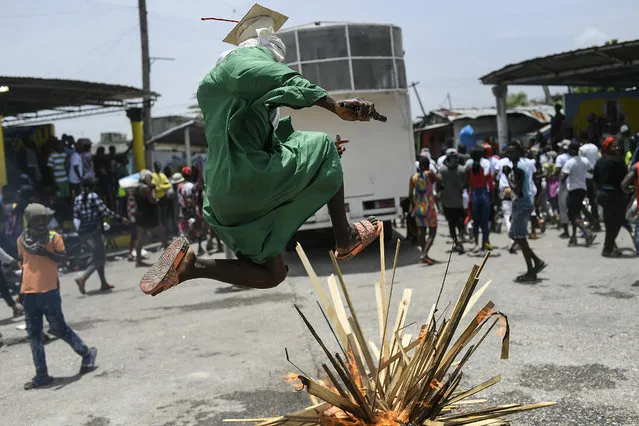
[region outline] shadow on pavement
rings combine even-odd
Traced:
[[[379,242],[374,242],[354,258],[348,262],[339,263],[340,269],[343,274],[368,273],[380,272],[380,253]],[[329,253],[331,249],[330,246],[309,248],[303,247],[316,273],[320,276],[324,276],[329,275],[335,272]],[[415,264],[419,262],[419,252],[416,247],[405,241],[401,241],[397,267]],[[284,257],[289,269],[288,275],[293,277],[302,276],[307,276],[306,272],[296,252],[286,252]],[[387,268],[392,268],[396,247],[396,239],[385,243],[385,255]]]
[[[87,374],[96,371],[98,367],[94,367],[93,369],[86,373],[82,374],[78,374],[71,376],[59,377],[55,377],[53,383],[48,387],[53,387],[53,390],[57,391],[69,385],[78,381]]]

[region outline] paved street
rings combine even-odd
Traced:
[[[211,282],[191,282],[153,298],[142,294],[137,286],[143,271],[125,261],[109,262],[106,275],[117,288],[109,294],[99,294],[97,276],[88,283],[89,295],[80,296],[70,274],[61,278],[63,306],[67,321],[89,345],[99,347],[97,370],[85,376],[76,376],[81,361],[63,341],[53,341],[46,346],[50,373],[58,379],[53,387],[26,392],[21,387],[34,373],[25,332],[15,327],[23,321],[11,320],[9,308],[0,307],[0,331],[6,344],[0,350],[0,409],[3,425],[219,425],[224,418],[249,418],[280,414],[307,405],[307,394],[293,392],[282,376],[294,369],[285,361],[285,346],[296,364],[313,375],[324,358],[292,307],[299,304],[328,341],[329,334],[318,311],[311,283],[294,253],[289,253],[290,277],[275,290],[234,292],[230,287]],[[499,256],[490,260],[479,282],[494,281],[481,300],[494,300],[496,308],[507,314],[511,325],[511,359],[499,361],[499,337],[492,333],[465,369],[467,382],[472,386],[501,372],[502,382],[482,395],[495,403],[557,401],[559,406],[519,416],[516,424],[601,425],[639,425],[639,367],[636,359],[639,346],[639,259],[601,259],[602,233],[593,248],[568,248],[552,229],[531,245],[550,265],[537,285],[517,285],[511,280],[525,269],[522,256],[508,255],[505,235],[492,236]],[[404,288],[414,288],[408,321],[423,322],[436,298],[445,268],[445,262],[431,267],[419,266],[417,249],[406,246],[401,249],[400,266],[397,271],[396,305]],[[379,252],[373,247],[343,267],[348,287],[370,340],[377,335],[374,282],[379,276]],[[454,255],[442,300],[455,298],[477,258]],[[333,270],[325,250],[314,249],[308,252],[316,271],[324,277]],[[431,256],[442,261],[447,258],[443,221]],[[619,247],[631,246],[629,236],[622,230]],[[387,256],[389,268],[395,247],[388,247]]]

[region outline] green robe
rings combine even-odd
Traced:
[[[203,209],[205,218],[222,241],[234,252],[260,264],[280,254],[302,224],[333,197],[342,185],[342,171],[339,156],[333,141],[324,133],[294,131],[289,119],[281,120],[275,132],[269,118],[270,111],[282,105],[296,108],[309,107],[328,95],[325,90],[309,82],[285,65],[274,61],[270,52],[261,46],[234,50],[206,75],[198,88],[197,97],[205,122],[208,151],[204,172],[205,196]]]

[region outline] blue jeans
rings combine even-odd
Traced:
[[[473,223],[473,231],[476,238],[479,233],[479,226],[482,230],[482,245],[488,242],[489,232],[490,206],[490,202],[489,193],[487,188],[472,188],[470,201],[471,205],[471,212]]]
[[[43,340],[43,316],[46,317],[50,327],[51,334],[60,338],[70,345],[77,354],[81,356],[85,356],[89,354],[89,349],[79,336],[66,324],[61,308],[61,297],[58,289],[43,293],[30,293],[24,294],[24,299],[23,303],[25,312],[27,330],[37,377],[44,377],[48,376],[48,372]]]

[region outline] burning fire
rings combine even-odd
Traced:
[[[284,376],[285,380],[294,387],[296,391],[300,391],[304,389],[304,386],[299,378],[299,375],[294,373],[288,373],[288,374]]]
[[[356,419],[351,416],[347,415],[340,417],[325,414],[322,418],[320,424],[323,426],[372,426],[370,425],[379,426],[397,426],[397,425],[408,421],[408,412],[396,412],[390,411],[378,414],[374,423],[370,424],[365,423],[360,419]]]
[[[489,316],[493,314],[494,312],[495,311],[491,308],[485,309],[487,308],[482,308],[478,314],[477,317],[477,323],[480,324]]]

